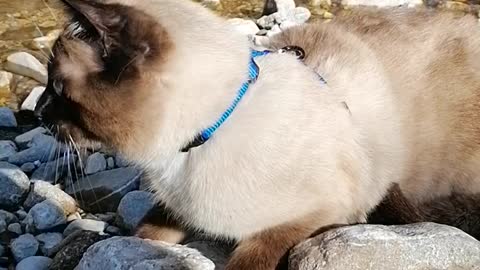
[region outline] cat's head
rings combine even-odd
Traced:
[[[101,0],[63,0],[67,13],[71,19],[52,49],[52,55],[48,68],[48,83],[46,89],[36,106],[35,115],[48,125],[54,126],[54,130],[58,130],[59,138],[66,141],[72,139],[79,143],[99,142],[119,146],[128,142],[136,130],[140,130],[148,136],[145,127],[149,124],[144,113],[148,108],[151,97],[152,82],[166,64],[169,53],[174,48],[168,34],[162,26],[153,18],[135,7],[118,4],[108,4]]]

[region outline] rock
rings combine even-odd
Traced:
[[[130,162],[126,159],[120,155],[116,155],[115,158],[115,162],[118,167],[128,167],[130,166]]]
[[[108,226],[105,230],[106,233],[113,235],[122,235],[122,230],[120,228],[113,226]]]
[[[22,210],[17,210],[15,213],[15,214],[18,218],[18,219],[22,220],[26,218],[27,214],[27,212],[21,209]]]
[[[21,106],[21,110],[25,110],[34,111],[35,109],[35,107],[40,97],[43,93],[45,91],[45,87],[41,86],[40,86],[32,89],[32,90],[25,100],[23,102]]]
[[[382,1],[374,0],[342,0],[342,5],[347,6],[370,6],[385,7],[389,7],[404,6],[404,5],[412,7],[413,6],[421,5],[423,4],[422,0],[380,0]]]
[[[69,172],[73,171],[76,158],[76,156],[72,155],[67,155],[68,157],[63,158],[61,157],[55,160],[48,162],[42,164],[35,170],[30,179],[33,181],[37,181],[39,180],[54,184],[58,183],[59,180],[65,177],[70,176]]]
[[[7,225],[13,223],[17,223],[19,221],[17,217],[13,214],[9,212],[4,210],[0,210],[0,219],[1,219],[5,220]]]
[[[29,163],[31,162],[23,164],[20,168],[24,173],[28,174],[32,172],[36,169],[36,167],[34,163]]]
[[[0,143],[0,161],[4,161],[8,160],[9,157],[13,155],[17,152],[17,148],[14,142],[7,140],[1,140]]]
[[[23,205],[26,210],[30,210],[34,206],[39,203],[47,199],[52,201],[56,201],[61,207],[65,215],[74,214],[77,209],[76,201],[72,197],[56,186],[46,182],[42,181],[32,181],[32,190],[28,195]]]
[[[51,229],[55,227],[66,223],[66,216],[64,210],[59,202],[48,199],[40,203],[33,206],[30,210],[27,216],[27,224],[32,225],[35,229],[39,231],[43,231]]]
[[[233,247],[228,245],[228,244],[215,241],[206,241],[202,240],[200,241],[196,241],[186,244],[187,247],[192,248],[199,251],[202,255],[213,261],[217,269],[224,269],[229,257],[231,252],[233,251]]]
[[[106,269],[117,270],[130,269],[134,270],[159,269],[179,269],[192,270],[215,269],[214,263],[202,255],[196,250],[184,246],[167,244],[159,241],[145,240],[133,237],[115,237],[99,242],[91,246],[84,255],[76,270],[95,270]]]
[[[360,225],[344,227],[327,231],[298,245],[291,251],[289,259],[290,269],[294,270],[321,269],[381,270],[408,269],[414,270],[427,269],[467,269],[476,270],[480,269],[480,242],[456,228],[432,223],[420,223],[410,225],[396,226]]]
[[[138,225],[141,221],[146,215],[156,204],[152,194],[148,192],[144,191],[132,191],[125,195],[122,199],[118,207],[117,211],[117,215],[116,224],[121,227],[128,230],[133,231]]]
[[[234,19],[230,19],[227,21],[232,27],[232,29],[234,29],[239,32],[245,35],[255,35],[259,30],[258,25],[257,27],[256,23],[251,20],[238,18],[232,18]]]
[[[40,245],[40,249],[43,255],[50,257],[55,254],[53,253],[58,246],[59,246],[63,239],[63,235],[60,233],[45,233],[35,236],[38,241]]]
[[[26,148],[28,144],[30,144],[32,140],[35,136],[39,134],[43,134],[47,133],[47,130],[45,128],[41,127],[37,127],[37,128],[31,130],[27,132],[17,136],[15,139],[16,144],[22,149],[24,149]]]
[[[78,219],[82,219],[81,215],[77,212],[76,212],[72,214],[67,217],[67,221],[68,223]]]
[[[4,107],[0,107],[0,127],[17,127],[17,122],[15,116],[13,112],[10,108]]]
[[[65,191],[69,194],[78,199],[78,202],[84,210],[92,212],[115,212],[122,197],[127,193],[138,188],[142,173],[133,167],[126,167],[102,172],[85,177],[70,185],[66,186]]]
[[[294,9],[295,9],[296,5],[294,0],[275,0],[277,12],[282,13],[287,13]]]
[[[108,157],[106,161],[107,163],[107,169],[110,170],[114,168],[115,166],[115,162],[113,158],[114,157],[109,157],[109,159]]]
[[[2,233],[6,231],[7,227],[7,223],[4,219],[0,218],[0,233]]]
[[[106,213],[104,214],[97,214],[95,215],[97,219],[98,220],[103,221],[108,223],[112,222],[115,218],[116,217],[116,213]]]
[[[9,157],[8,162],[20,166],[25,163],[38,161],[43,162],[49,161],[57,155],[55,154],[61,154],[61,149],[54,137],[43,134],[38,134],[33,137],[31,141],[28,145],[29,148],[19,152]]]
[[[100,172],[106,170],[107,165],[106,160],[103,154],[97,152],[91,155],[87,158],[85,169],[85,174],[89,175],[92,174]]]
[[[257,20],[257,24],[264,29],[271,29],[275,24],[275,19],[273,15],[275,14],[274,12],[274,14],[262,17]]]
[[[50,258],[41,256],[33,256],[24,259],[18,263],[15,270],[48,270],[50,265],[52,261]]]
[[[4,162],[0,162],[0,208],[5,209],[10,209],[14,210],[18,208],[23,202],[28,192],[30,187],[30,183],[28,177],[18,167],[8,163]]]
[[[268,30],[267,37],[271,37],[281,32],[280,26],[278,25],[274,25],[271,29],[269,32]]]
[[[86,250],[92,245],[97,242],[108,238],[110,236],[96,232],[88,231],[76,231],[63,240],[56,250],[52,251],[56,254],[50,266],[50,270],[73,270],[77,266]]]
[[[10,89],[11,82],[13,78],[13,74],[10,73],[5,71],[0,71],[0,94],[9,94],[11,90]]]
[[[70,223],[66,228],[63,233],[65,237],[71,234],[76,231],[89,231],[100,232],[104,232],[104,231],[108,225],[106,222],[89,219],[79,219]]]
[[[47,84],[47,80],[48,76],[47,70],[35,57],[28,53],[24,52],[17,52],[19,53],[14,53],[8,56],[5,66],[6,70],[16,74],[26,76],[34,79],[44,84]]]
[[[311,11],[310,13],[309,9],[302,7],[298,7],[294,9],[292,14],[290,14],[288,19],[298,25],[307,22],[311,16]]]
[[[282,22],[279,26],[281,31],[283,31],[287,29],[298,25],[297,23],[290,21],[286,21]]]
[[[21,225],[18,223],[13,223],[9,225],[8,226],[8,231],[12,232],[18,235],[21,235],[23,233],[22,230]]]
[[[15,239],[11,242],[11,251],[13,256],[17,262],[18,262],[28,257],[34,256],[36,254],[38,250],[39,244],[35,237],[31,234],[24,234]]]
[[[38,50],[43,50],[49,52],[55,42],[61,33],[63,31],[59,30],[53,30],[48,32],[45,36],[34,38],[32,42],[32,47]]]
[[[1,245],[0,246],[0,256],[3,256],[5,252],[5,248]]]

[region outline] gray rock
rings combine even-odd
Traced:
[[[50,258],[41,256],[33,256],[24,259],[17,264],[16,269],[17,270],[48,270],[50,265],[52,261]]]
[[[144,191],[132,191],[125,195],[122,199],[118,207],[117,211],[117,215],[116,224],[125,229],[132,231],[137,227],[140,222],[145,216],[155,205],[155,201],[152,194],[148,192]]]
[[[114,157],[109,157],[109,159],[108,157],[106,161],[107,163],[107,169],[110,170],[114,168],[115,166],[115,162],[113,158]]]
[[[38,250],[39,244],[35,237],[31,234],[24,234],[15,239],[11,242],[11,251],[13,256],[17,262],[18,262],[28,257],[34,256],[37,252]]]
[[[4,162],[0,162],[0,208],[5,209],[17,209],[23,202],[28,192],[30,187],[30,183],[28,177],[18,167],[8,163]]]
[[[105,230],[106,233],[113,235],[122,235],[122,230],[120,228],[113,226],[108,226]]]
[[[6,231],[7,227],[7,223],[4,219],[0,218],[0,233],[2,233]]]
[[[13,223],[9,225],[8,226],[8,231],[12,232],[18,235],[20,235],[24,232],[22,232],[22,228],[20,224],[18,223]]]
[[[5,249],[1,244],[0,246],[0,257],[4,255],[5,251]]]
[[[105,158],[103,154],[97,152],[89,156],[87,159],[84,171],[88,175],[100,172],[106,170],[107,166],[107,163]]]
[[[138,188],[142,173],[133,167],[126,167],[102,172],[85,177],[70,185],[66,186],[65,191],[77,199],[82,209],[95,213],[102,212],[115,212],[122,197],[127,193]]]
[[[5,220],[7,225],[13,223],[17,223],[19,221],[15,214],[9,212],[4,210],[0,210],[0,219],[1,219]]]
[[[1,140],[0,143],[0,161],[4,161],[8,160],[8,158],[16,153],[17,153],[17,148],[14,142],[6,140]]]
[[[56,201],[46,200],[38,204],[37,204],[31,208],[27,216],[27,224],[32,225],[35,229],[39,231],[43,231],[51,229],[55,227],[66,223],[66,216],[61,204]]]
[[[63,235],[60,233],[43,233],[36,236],[36,238],[40,245],[40,249],[43,255],[50,257],[55,254],[54,253],[54,252],[58,246],[59,246],[63,239]]]
[[[31,180],[34,181],[39,180],[55,184],[61,179],[65,177],[72,177],[71,173],[74,169],[73,165],[74,167],[76,156],[72,155],[68,155],[68,157],[62,158],[52,161],[41,164],[34,172],[31,177]]]
[[[79,270],[102,270],[107,269],[116,270],[133,269],[137,270],[152,269],[161,269],[198,270],[215,269],[214,263],[202,255],[196,250],[186,247],[178,245],[170,245],[159,241],[145,240],[133,237],[114,237],[109,239],[99,242],[91,246],[84,255],[78,266],[74,269]]]
[[[29,148],[19,152],[9,157],[8,162],[17,165],[21,165],[28,162],[33,162],[37,161],[44,162],[48,161],[56,157],[56,155],[61,154],[63,150],[54,138],[50,136],[43,134],[36,134],[27,146],[31,148]]]
[[[31,208],[35,205],[47,199],[52,201],[56,201],[62,208],[66,216],[75,212],[77,209],[76,201],[72,197],[56,186],[46,182],[42,181],[32,181],[32,190],[28,195],[23,205],[28,212]]]
[[[231,252],[233,251],[233,247],[226,243],[217,242],[211,241],[202,240],[200,241],[196,241],[186,244],[187,247],[192,248],[199,251],[202,255],[213,261],[217,269],[224,269],[229,257]]]
[[[34,87],[27,97],[23,102],[21,105],[21,110],[25,110],[34,111],[37,103],[40,97],[43,93],[45,91],[45,87],[43,86],[37,86],[39,87]]]
[[[120,155],[117,154],[115,157],[115,164],[119,167],[129,167],[131,165],[129,161],[125,158]]]
[[[66,228],[63,233],[65,237],[71,234],[76,231],[89,231],[100,232],[104,232],[104,231],[108,225],[106,222],[89,219],[79,219],[70,223]]]
[[[0,127],[17,127],[17,122],[13,112],[10,108],[4,107],[0,107]]]
[[[36,168],[35,164],[30,162],[28,163],[24,163],[26,164],[21,165],[20,169],[25,173],[29,173],[33,172]]]
[[[432,223],[421,223],[401,226],[360,225],[344,227],[331,230],[298,245],[291,251],[289,259],[290,269],[294,270],[321,269],[338,270],[342,269],[361,270],[367,269],[372,270],[386,270],[409,269],[413,270],[434,269],[463,269],[476,270],[480,269],[480,242],[458,229]]]
[[[18,146],[23,149],[27,147],[28,144],[32,141],[33,137],[34,137],[39,134],[43,134],[47,133],[47,130],[45,128],[41,127],[38,127],[22,134],[17,136],[15,139],[15,141]]]
[[[76,231],[65,238],[54,252],[56,254],[51,265],[50,266],[50,270],[65,270],[74,269],[79,263],[82,257],[88,248],[92,245],[97,242],[108,238],[108,235],[96,232],[88,231]]]
[[[116,217],[116,213],[108,212],[103,214],[104,213],[97,214],[95,215],[97,219],[98,220],[103,221],[108,223],[112,222],[115,218]]]
[[[21,209],[19,211],[18,209],[15,213],[15,214],[18,218],[18,219],[22,220],[26,218],[28,213],[25,211]]]
[[[17,52],[19,53],[14,53],[8,56],[4,69],[16,74],[26,76],[34,79],[46,85],[48,76],[47,69],[32,55],[25,52]]]

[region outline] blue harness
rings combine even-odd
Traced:
[[[195,147],[199,146],[203,144],[210,139],[217,129],[228,119],[250,87],[257,80],[260,71],[258,66],[254,60],[255,58],[269,54],[272,51],[260,51],[252,50],[251,52],[249,66],[248,70],[249,74],[249,79],[245,82],[242,85],[238,91],[236,96],[232,103],[216,122],[212,125],[204,130],[199,134],[195,138],[195,139],[182,149],[182,152],[187,152],[191,149]],[[294,46],[289,46],[281,49],[278,53],[292,52],[300,59],[304,58],[305,54],[302,48]],[[321,81],[325,83],[325,80],[319,75]]]

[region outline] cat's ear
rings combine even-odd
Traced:
[[[66,7],[66,12],[71,15],[73,21],[86,32],[87,35],[96,37],[100,39],[104,47],[104,54],[108,54],[114,41],[114,34],[123,28],[126,22],[126,18],[118,8],[101,2],[104,2],[100,0],[62,0]]]

